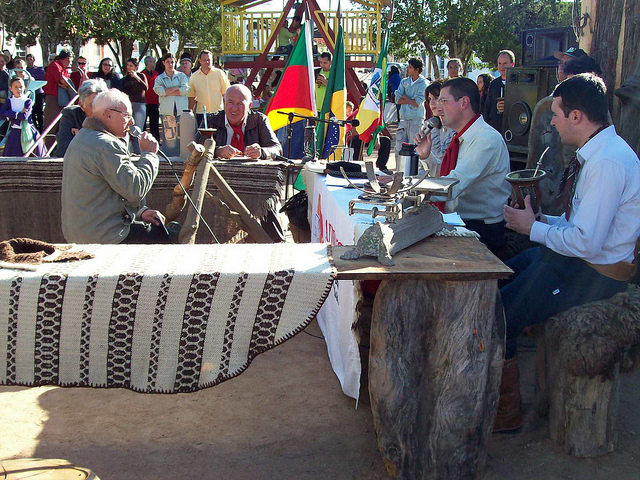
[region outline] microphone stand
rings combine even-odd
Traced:
[[[287,148],[286,157],[290,158],[291,156],[291,152],[292,130],[292,126],[294,115],[291,111],[288,115],[287,136]]]

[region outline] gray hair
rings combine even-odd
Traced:
[[[133,110],[128,95],[119,90],[112,88],[98,94],[93,101],[92,106],[94,117],[98,117],[107,110],[111,108],[116,108],[121,105],[125,105],[125,108],[129,111]]]
[[[80,86],[78,90],[79,98],[80,103],[83,105],[88,97],[92,95],[107,91],[108,87],[104,80],[100,78],[95,79],[90,79],[83,82]]]
[[[149,55],[150,56],[145,56],[143,62],[144,60],[145,65],[150,63],[154,61],[155,61],[155,59],[154,57]]]

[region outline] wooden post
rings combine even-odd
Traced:
[[[202,212],[202,207],[210,172],[208,160],[201,161],[196,171],[197,175],[197,181],[191,195],[198,212]],[[179,235],[179,242],[182,244],[194,244],[196,239],[200,218],[193,206],[194,205],[190,205],[183,225]],[[213,145],[212,149],[215,149],[215,142],[213,141]]]
[[[496,412],[503,360],[504,318],[496,319],[497,284],[495,280],[466,281],[408,280],[388,281],[384,280],[376,295],[372,322],[369,367],[369,387],[372,411],[380,449],[388,472],[394,478],[411,480],[428,479],[477,479],[482,477],[487,455],[487,446]]]
[[[204,153],[204,147],[192,141],[186,148],[190,151],[190,155],[187,161],[179,184],[174,189],[172,195],[172,200],[167,206],[165,216],[167,222],[175,220],[183,210],[186,203],[185,192],[189,190],[193,183],[196,170]]]

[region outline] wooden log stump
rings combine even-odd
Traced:
[[[610,453],[617,447],[617,414],[619,402],[620,371],[634,371],[638,366],[637,352],[640,345],[640,289],[631,285],[627,290],[608,299],[574,307],[546,321],[544,332],[544,353],[541,357],[544,364],[544,394],[548,407],[551,439],[567,453],[577,457],[594,457]]]
[[[388,472],[393,478],[417,480],[430,478],[445,479],[474,479],[482,477],[487,455],[486,449],[496,412],[503,359],[504,323],[501,307],[499,321],[496,317],[497,286],[495,280],[457,282],[449,281],[405,280],[395,282],[383,281],[376,295],[372,322],[369,367],[369,385],[371,404],[378,443]]]
[[[594,457],[613,452],[617,443],[617,433],[616,422],[619,403],[619,363],[615,364],[613,374],[599,375],[592,378],[573,375],[567,370],[561,355],[555,354],[553,349],[547,349],[547,385],[549,396],[549,422],[551,439],[567,453],[577,457]]]

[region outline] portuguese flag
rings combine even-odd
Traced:
[[[344,39],[342,26],[339,25],[336,37],[334,55],[328,80],[328,84],[319,117],[326,119],[333,118],[339,120],[346,120],[346,95]],[[320,154],[320,158],[326,159],[332,154],[336,146],[345,146],[345,129],[335,124],[319,122],[318,126],[317,137],[317,149]]]
[[[311,22],[307,21],[302,25],[300,34],[289,57],[286,65],[275,92],[267,107],[265,112],[273,130],[277,130],[288,125],[288,116],[277,113],[277,111],[299,114],[309,116],[317,116],[317,111],[315,100],[315,79],[313,66]],[[292,122],[298,122],[301,118],[294,118]]]

